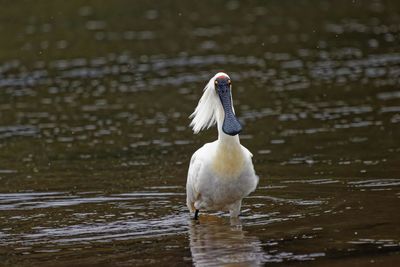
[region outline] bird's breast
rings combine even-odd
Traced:
[[[239,176],[242,172],[244,165],[244,157],[242,149],[240,146],[231,147],[222,145],[218,147],[214,156],[212,160],[212,166],[213,172],[217,175],[222,178],[235,178]]]

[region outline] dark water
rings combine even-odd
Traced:
[[[203,1],[196,3],[185,1],[22,1],[2,2],[0,16],[0,266],[101,266],[174,265],[218,266],[232,264],[239,266],[279,265],[284,266],[398,266],[400,262],[400,48],[400,1],[349,1]],[[240,222],[231,222],[225,214],[203,215],[198,224],[191,221],[185,205],[186,172],[191,154],[202,144],[216,139],[216,128],[194,136],[188,126],[188,116],[193,110],[208,79],[222,69],[232,76],[236,111],[245,128],[240,140],[254,155],[255,167],[261,179],[257,191],[245,199]]]

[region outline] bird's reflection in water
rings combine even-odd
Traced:
[[[209,215],[204,215],[199,218],[199,221],[192,221],[190,224],[189,237],[190,235],[190,246],[193,262],[195,266],[259,266],[263,265],[264,252],[261,247],[261,242],[256,238],[251,236],[247,236],[245,231],[242,230],[242,226],[239,219],[228,222],[224,219]]]

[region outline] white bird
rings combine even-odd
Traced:
[[[238,217],[240,213],[242,199],[254,191],[258,183],[259,178],[255,173],[254,167],[252,161],[252,155],[250,151],[240,144],[239,135],[242,129],[242,127],[235,115],[232,103],[231,88],[232,90],[231,79],[227,74],[220,72],[215,75],[208,83],[205,87],[203,94],[195,110],[191,115],[192,120],[190,126],[192,127],[195,134],[202,130],[213,126],[216,122],[218,129],[218,139],[214,142],[205,144],[193,154],[190,163],[187,180],[187,205],[190,211],[195,213],[194,218],[197,219],[199,210],[221,210],[225,211],[230,210],[230,217]]]

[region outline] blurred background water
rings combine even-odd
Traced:
[[[86,266],[189,265],[206,266],[230,264],[241,266],[283,265],[332,266],[398,266],[400,262],[400,141],[400,2],[379,0],[367,1],[188,1],[55,1],[1,1],[0,16],[0,266]],[[185,205],[185,188],[187,168],[191,154],[203,144],[217,138],[215,128],[195,136],[188,127],[189,119],[207,81],[219,70],[227,71],[233,82],[235,110],[244,126],[241,142],[253,152],[255,167],[260,177],[259,189],[244,201],[241,223],[232,225],[224,215],[202,217],[198,224],[191,221]]]

